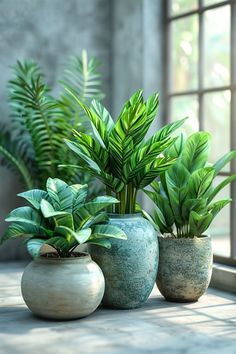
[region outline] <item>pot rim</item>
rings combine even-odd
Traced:
[[[170,237],[166,237],[160,234],[158,234],[158,237],[163,240],[169,240],[173,241],[186,240],[187,242],[189,241],[193,241],[197,239],[200,240],[211,239],[211,235],[207,234],[208,235],[203,235],[191,237],[177,237],[179,238],[171,236]]]
[[[137,213],[128,214],[127,212],[127,214],[111,213],[107,213],[107,214],[110,219],[114,218],[113,219],[125,218],[126,219],[139,217],[143,217],[141,212],[137,212]]]
[[[91,257],[89,253],[85,252],[77,252],[79,253],[83,255],[84,256],[78,257],[61,257],[55,258],[45,257],[42,255],[32,260],[34,261],[42,263],[72,263],[77,262],[82,263],[86,263],[91,260]]]

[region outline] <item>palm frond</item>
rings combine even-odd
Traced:
[[[83,110],[78,105],[75,99],[68,92],[65,88],[74,93],[75,97],[85,104],[89,105],[93,98],[99,101],[105,97],[101,90],[101,76],[98,70],[100,65],[99,61],[95,58],[88,59],[87,53],[84,49],[81,56],[75,56],[71,58],[65,68],[63,77],[60,81],[64,89],[60,99],[61,108],[64,114],[72,124],[74,128],[83,132],[88,131],[90,126],[87,118]]]
[[[34,183],[33,176],[33,166],[31,165],[31,161],[27,160],[27,158],[22,151],[19,150],[19,147],[16,142],[11,140],[11,137],[9,132],[4,131],[4,129],[1,129],[0,136],[0,164],[8,167],[13,169],[19,176],[22,182],[29,188],[33,188]]]
[[[49,96],[49,90],[43,79],[41,74],[35,69],[32,76],[29,78],[31,71],[29,66],[29,71],[28,75],[18,75],[15,80],[11,80],[10,83],[11,87],[10,96],[11,101],[15,103],[17,107],[21,108],[20,114],[24,117],[24,124],[27,131],[31,138],[36,162],[38,167],[40,183],[43,184],[49,175],[53,177],[57,174],[57,166],[61,161],[61,159],[67,155],[66,150],[63,144],[63,139],[68,137],[69,127],[63,118],[55,100]],[[23,67],[18,63],[19,68]]]

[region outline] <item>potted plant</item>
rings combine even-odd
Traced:
[[[107,224],[108,218],[104,208],[118,202],[115,198],[107,196],[100,196],[86,203],[88,189],[87,185],[69,185],[59,179],[48,178],[46,187],[47,191],[35,189],[18,194],[31,204],[31,206],[20,207],[12,211],[5,220],[11,223],[0,243],[6,240],[28,235],[27,248],[35,258],[26,268],[23,274],[21,285],[22,295],[29,309],[38,316],[55,319],[72,319],[86,316],[93,312],[100,303],[104,292],[104,278],[101,270],[97,264],[91,260],[90,255],[74,250],[77,246],[86,243],[111,248],[109,238],[127,239],[125,233],[117,227]],[[53,248],[52,252],[43,253],[43,245],[49,245]]]
[[[224,166],[236,157],[236,151],[229,152],[212,165],[208,163],[208,159],[210,144],[210,134],[206,132],[196,132],[185,141],[182,136],[169,151],[170,156],[178,158],[171,168],[161,174],[159,181],[155,181],[151,184],[153,191],[145,190],[146,194],[151,198],[155,205],[152,221],[162,234],[159,238],[160,255],[157,279],[157,285],[160,291],[167,300],[181,302],[197,301],[207,288],[210,281],[212,269],[212,253],[211,238],[206,232],[215,217],[223,207],[230,203],[231,199],[214,200],[218,193],[228,184],[236,180],[236,173],[228,177],[215,186],[215,179]],[[147,218],[151,219],[146,213]]]
[[[158,263],[158,244],[155,229],[141,214],[136,213],[136,206],[137,192],[149,184],[161,173],[170,167],[175,159],[169,157],[165,152],[176,140],[170,136],[174,131],[183,124],[184,120],[167,125],[145,140],[146,135],[157,114],[158,104],[158,96],[156,92],[145,101],[141,90],[139,90],[126,102],[115,124],[107,110],[97,101],[93,100],[90,108],[85,105],[71,92],[70,93],[86,113],[92,124],[94,137],[74,130],[75,141],[67,141],[68,147],[78,155],[80,162],[77,166],[68,166],[86,172],[102,181],[106,187],[107,195],[117,196],[121,203],[110,208],[110,214],[109,224],[120,227],[127,235],[127,242],[123,243],[118,240],[112,240],[112,250],[102,250],[93,245],[89,247],[92,257],[100,266],[105,276],[106,284],[103,304],[109,307],[129,309],[140,307],[146,302],[155,282]]]

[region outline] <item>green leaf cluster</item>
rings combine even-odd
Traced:
[[[81,56],[71,58],[65,68],[61,83],[62,91],[58,98],[53,97],[51,92],[38,65],[33,61],[18,62],[13,68],[13,76],[9,83],[9,100],[12,114],[8,131],[1,129],[0,136],[0,163],[12,167],[21,179],[26,188],[43,188],[48,177],[59,177],[70,183],[90,183],[92,179],[88,176],[73,169],[69,170],[61,169],[58,165],[75,162],[75,158],[65,145],[64,140],[72,138],[72,128],[89,133],[88,120],[85,116],[83,111],[65,89],[69,89],[84,103],[89,104],[94,97],[99,100],[102,98],[100,76],[98,69],[99,62],[94,58],[88,59],[84,50]]]
[[[208,228],[217,214],[221,211],[222,208],[231,202],[231,199],[226,199],[214,201],[218,193],[228,184],[236,180],[236,173],[226,178],[219,184],[215,186],[215,178],[226,164],[236,157],[236,151],[232,151],[223,156],[214,164],[209,164],[208,161],[211,138],[209,132],[197,132],[188,137],[186,141],[182,135],[169,150],[170,156],[175,157],[176,161],[168,170],[161,174],[159,181],[154,181],[151,185],[153,191],[145,190],[145,192],[155,204],[155,209],[151,220],[156,226],[162,234],[171,234],[176,237],[188,237],[201,236]],[[144,214],[148,217],[147,213]]]
[[[114,195],[120,200],[120,204],[115,206],[115,210],[110,210],[119,213],[131,213],[135,212],[135,208],[137,191],[147,186],[159,175],[168,169],[174,163],[175,158],[169,157],[166,152],[175,141],[176,138],[171,137],[172,133],[183,124],[184,119],[167,125],[162,128],[149,138],[145,138],[148,131],[157,114],[159,100],[156,92],[145,101],[141,90],[137,91],[125,104],[116,122],[116,124],[107,110],[96,100],[92,101],[90,108],[75,96],[73,92],[67,88],[68,93],[74,98],[87,115],[90,120],[93,130],[93,136],[74,130],[75,141],[66,140],[67,145],[79,158],[80,164],[74,165],[69,165],[68,168],[73,168],[86,172],[102,181],[106,186],[108,195]]]
[[[42,245],[47,244],[51,246],[56,250],[60,257],[69,257],[73,251],[79,244],[90,243],[105,247],[110,248],[109,238],[113,237],[121,239],[126,239],[125,233],[120,229],[107,223],[108,217],[104,209],[115,203],[119,203],[118,200],[110,196],[99,196],[87,202],[88,186],[79,184],[69,185],[63,181],[57,178],[48,178],[46,185],[46,191],[38,189],[29,190],[18,195],[26,200],[30,205],[15,209],[7,216],[6,221],[11,223],[1,240],[1,243],[9,239],[14,239],[26,235],[28,236],[27,246],[30,253],[34,256],[39,256]]]

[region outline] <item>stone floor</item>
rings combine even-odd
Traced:
[[[178,304],[166,302],[155,289],[151,295],[145,307],[141,309],[129,311],[125,310],[110,310],[101,308],[88,317],[80,320],[63,322],[42,320],[33,316],[24,304],[20,292],[20,278],[24,267],[23,263],[0,263],[0,354],[31,354],[44,353],[69,354],[73,353],[80,354],[94,353],[113,354],[137,354],[141,353],[192,354],[200,353],[205,354],[236,354],[236,296],[211,289],[197,303],[189,304]]]

